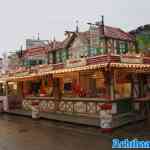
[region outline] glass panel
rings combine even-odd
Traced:
[[[53,76],[59,78],[60,82],[60,87],[62,91],[63,95],[63,96],[68,97],[92,97],[99,98],[97,97],[106,98],[107,92],[107,91],[105,83],[106,83],[104,77],[103,73],[99,71],[84,71],[80,72],[74,72],[62,74],[55,75]]]
[[[60,61],[60,59],[59,56],[60,58],[59,53],[57,50],[56,55],[56,63],[59,63]]]
[[[62,60],[64,63],[67,57],[66,54],[66,50],[62,51]]]
[[[63,52],[59,51],[59,62],[62,62],[62,53]]]
[[[52,64],[53,62],[53,57],[52,53],[49,53],[49,63]]]
[[[131,91],[132,85],[131,78],[131,74],[119,71],[118,70],[115,74],[115,82],[116,80],[115,87],[115,97],[118,98],[131,97]]]

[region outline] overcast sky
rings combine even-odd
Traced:
[[[15,50],[19,48],[21,44],[24,44],[26,38],[30,38],[37,37],[37,34],[39,31],[41,39],[52,39],[54,35],[58,40],[62,40],[64,35],[64,30],[75,30],[75,21],[79,19],[80,30],[85,30],[87,27],[86,23],[90,21],[91,22],[97,21],[102,13],[105,17],[105,24],[122,28],[127,31],[136,28],[137,26],[150,23],[150,0],[1,0],[0,3],[0,55],[5,51]]]

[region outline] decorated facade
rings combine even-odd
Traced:
[[[40,47],[30,48],[25,50],[23,55],[22,56],[23,65],[28,67],[31,66],[46,64],[47,64],[48,60],[48,47],[46,46],[42,47]]]
[[[81,32],[76,31],[74,32],[66,31],[66,38],[62,41],[57,41],[49,42],[48,46],[27,49],[22,56],[24,63],[24,67],[21,68],[22,70],[9,74],[5,80],[7,84],[9,97],[8,100],[9,107],[8,111],[14,111],[19,109],[20,111],[29,112],[32,110],[32,106],[37,105],[42,117],[46,116],[45,114],[54,119],[62,120],[61,115],[65,121],[75,122],[99,126],[99,114],[102,104],[110,104],[111,111],[113,115],[113,125],[116,126],[120,123],[134,121],[138,118],[145,116],[145,106],[149,100],[150,96],[149,84],[150,62],[150,58],[144,55],[144,53],[137,53],[135,37],[130,34],[118,28],[111,27],[101,24],[97,26],[90,25],[89,31]],[[126,121],[120,118],[115,119],[116,115],[124,114],[127,119]]]

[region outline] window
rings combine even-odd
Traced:
[[[37,64],[36,60],[29,60],[29,65],[32,66]]]
[[[51,65],[53,62],[53,54],[51,53],[49,53],[49,58],[48,59],[50,60],[48,60]]]
[[[99,47],[97,49],[97,54],[104,54],[105,52],[105,44],[103,39],[102,38],[99,44]]]
[[[56,63],[59,63],[60,62],[60,58],[58,50],[56,53]]]
[[[59,62],[62,62],[62,53],[63,52],[59,51]]]
[[[120,42],[120,53],[125,53],[126,52],[125,43],[124,42]]]
[[[95,48],[90,48],[90,56],[95,56],[97,53],[97,49]]]
[[[71,91],[72,89],[72,83],[70,82],[66,82],[68,83],[64,83],[64,91]]]
[[[121,41],[116,41],[116,44],[115,45],[117,50],[117,54],[123,54],[128,52],[128,46],[127,42]]]
[[[62,58],[63,56],[62,57],[63,53],[62,51],[57,51],[56,54],[56,63],[61,63],[64,58]]]
[[[40,65],[44,63],[42,60],[39,60],[39,63]]]
[[[66,50],[62,51],[62,60],[64,63],[67,57],[66,54]]]

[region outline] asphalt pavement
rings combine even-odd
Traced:
[[[102,134],[99,128],[90,127],[84,126],[65,123],[61,122],[46,120],[33,120],[30,118],[20,116],[8,115],[4,115],[0,114],[0,150],[110,150],[111,148],[112,141],[111,139],[111,135],[108,135]]]
[[[34,120],[30,118],[21,116],[10,115],[6,114],[0,114],[0,150],[111,150],[112,144],[112,138],[119,138],[123,139],[124,138],[133,139],[150,140],[150,121],[143,121],[132,124],[119,128],[115,129],[111,134],[101,133],[100,128],[93,127],[73,124],[63,122],[48,120],[44,120],[42,119],[38,120]]]

